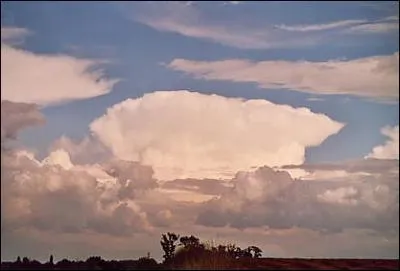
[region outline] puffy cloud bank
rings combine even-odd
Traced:
[[[360,168],[349,170],[346,164],[341,165],[341,169],[349,173],[345,176],[319,180],[295,180],[285,171],[274,170],[268,167],[263,167],[251,172],[239,172],[233,180],[234,186],[231,190],[226,192],[218,199],[211,200],[207,203],[197,219],[198,224],[209,226],[220,227],[230,226],[236,228],[262,227],[272,229],[283,229],[300,228],[313,230],[321,232],[338,232],[351,229],[376,231],[382,234],[398,234],[399,220],[399,200],[398,163],[394,160],[384,162],[386,166],[390,165],[390,171],[373,169],[370,174],[350,174],[354,171],[364,172],[374,164],[381,164],[380,160],[372,160],[365,163],[359,161]],[[315,165],[314,170],[319,166]],[[326,166],[321,167],[326,170]]]
[[[338,132],[344,126],[322,114],[316,114],[305,108],[295,108],[285,105],[277,105],[265,100],[244,100],[184,91],[166,91],[147,94],[140,98],[126,100],[108,109],[106,114],[94,121],[90,126],[92,132],[103,144],[111,149],[113,154],[120,159],[140,162],[153,167],[157,179],[170,180],[180,178],[229,178],[240,170],[247,170],[261,165],[278,166],[288,164],[301,164],[304,160],[305,147],[320,145],[327,137]]]
[[[388,159],[399,159],[399,127],[398,125],[393,127],[386,126],[381,129],[381,133],[389,138],[390,139],[385,142],[385,144],[378,146],[374,147],[371,153],[367,155],[367,158]]]

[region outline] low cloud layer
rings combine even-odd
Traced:
[[[253,167],[265,165],[276,166],[288,164],[301,164],[304,160],[305,148],[319,145],[328,137],[340,131],[343,125],[322,114],[316,114],[305,108],[295,108],[285,105],[279,105],[263,100],[245,100],[185,91],[165,91],[146,94],[140,98],[126,100],[108,109],[106,114],[93,122],[90,127],[96,138],[111,150],[116,157],[123,160],[137,161],[153,167],[157,179],[164,180],[191,178],[231,178],[238,170],[248,170]]]
[[[150,170],[136,163],[129,163],[128,167],[122,161],[104,165],[94,165],[76,166],[71,163],[67,153],[61,150],[51,154],[42,161],[37,161],[31,152],[15,151],[2,152],[2,225],[5,231],[12,231],[21,228],[33,228],[46,231],[75,233],[80,232],[94,232],[115,235],[129,235],[135,232],[148,231],[152,229],[146,215],[135,201],[145,190],[152,189],[157,186]],[[96,173],[102,172],[102,176]]]
[[[399,127],[398,125],[393,127],[387,126],[382,128],[381,131],[382,134],[389,138],[383,145],[381,145],[374,147],[371,153],[367,155],[367,158],[388,159],[399,159]]]
[[[239,172],[233,180],[234,187],[218,199],[212,200],[205,205],[205,210],[198,216],[197,223],[206,226],[221,227],[230,226],[236,228],[263,227],[274,229],[283,229],[300,228],[329,233],[352,229],[365,229],[385,233],[398,234],[399,191],[398,174],[398,165],[392,164],[393,171],[382,171],[378,174],[353,175],[335,179],[327,179],[319,181],[313,180],[295,180],[285,171],[277,171],[267,167],[260,168],[253,172]]]
[[[256,62],[248,60],[237,59],[217,61],[198,61],[182,59],[175,59],[169,63],[168,67],[174,70],[181,71],[193,76],[198,79],[256,83],[259,87],[267,89],[288,89],[307,93],[324,95],[337,94],[343,94],[359,96],[363,97],[393,99],[398,100],[399,96],[399,79],[398,75],[399,71],[399,52],[392,55],[369,57],[351,60],[334,60],[323,62],[295,61],[264,61]]]
[[[10,28],[2,29],[1,60],[1,99],[15,102],[34,103],[42,106],[60,103],[75,100],[90,98],[106,94],[110,92],[113,86],[117,81],[106,78],[104,73],[99,67],[103,63],[100,61],[85,59],[80,59],[65,55],[51,55],[39,54],[31,52],[11,46],[14,42],[6,42],[11,41],[29,32],[27,30]]]

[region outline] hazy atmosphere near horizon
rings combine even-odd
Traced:
[[[374,1],[346,2],[245,1],[187,2],[21,2],[1,1],[1,261],[15,260],[18,255],[46,261],[51,253],[55,259],[84,259],[95,254],[107,259],[132,259],[148,255],[160,260],[162,253],[159,241],[162,233],[170,231],[220,243],[234,242],[240,246],[256,245],[262,249],[264,257],[365,258],[399,258],[399,3]]]

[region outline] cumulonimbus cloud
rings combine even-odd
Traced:
[[[217,61],[197,61],[182,59],[175,59],[169,63],[168,67],[177,71],[181,71],[198,79],[256,83],[259,87],[267,89],[288,89],[308,93],[325,95],[334,94],[343,94],[374,98],[382,98],[394,100],[398,100],[399,96],[399,53],[397,52],[392,55],[367,57],[358,59],[348,60],[334,60],[322,62],[296,61],[261,61],[257,62],[243,59],[236,59]]]
[[[42,106],[60,103],[75,100],[91,98],[109,93],[118,80],[106,78],[104,72],[98,67],[105,62],[86,59],[80,59],[65,55],[54,55],[38,54],[14,47],[6,41],[20,36],[29,33],[23,29],[13,30],[8,27],[6,32],[2,27],[1,62],[1,99],[15,102],[34,103]]]
[[[277,105],[265,100],[248,100],[229,98],[186,91],[162,91],[148,94],[136,99],[128,99],[108,109],[106,114],[91,123],[90,128],[94,135],[120,159],[140,162],[153,167],[157,179],[170,180],[181,178],[230,178],[239,170],[248,170],[252,167],[266,165],[275,166],[293,163],[300,164],[304,161],[305,148],[321,144],[327,137],[336,133],[342,128],[343,124],[332,120],[325,115],[313,113],[308,108],[294,108],[287,105]]]

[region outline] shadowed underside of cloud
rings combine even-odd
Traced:
[[[60,232],[94,232],[115,235],[129,235],[135,232],[151,230],[146,214],[134,200],[147,190],[156,187],[156,183],[151,174],[142,174],[147,169],[133,162],[128,169],[121,169],[121,164],[114,163],[107,165],[93,165],[75,166],[70,163],[66,154],[60,151],[41,161],[36,160],[33,154],[22,151],[10,151],[2,153],[2,196],[2,226],[6,232],[21,228],[31,227],[41,230]],[[107,175],[107,171],[112,171],[111,175]]]
[[[109,93],[118,80],[113,80],[106,78],[104,72],[98,67],[105,62],[86,59],[80,59],[65,55],[50,55],[38,54],[17,48],[12,46],[13,42],[16,38],[20,39],[29,32],[26,29],[2,28],[1,61],[1,99],[16,102],[20,102],[33,103],[44,106],[75,100],[91,98]]]
[[[229,178],[240,170],[248,170],[253,167],[265,165],[275,166],[294,163],[299,165],[303,162],[306,147],[319,145],[328,137],[340,131],[343,125],[322,114],[316,114],[305,108],[295,108],[285,105],[279,105],[263,100],[245,100],[185,91],[164,91],[146,94],[140,98],[126,100],[108,109],[106,114],[93,122],[90,127],[95,137],[112,151],[114,155],[120,159],[140,162],[153,167],[157,179],[164,180],[191,178]]]
[[[289,229],[294,227],[314,230],[322,232],[337,232],[347,229],[368,229],[376,231],[398,233],[399,192],[398,173],[382,171],[378,174],[367,176],[351,176],[337,180],[310,181],[304,180],[293,180],[286,171],[275,171],[267,166],[252,172],[239,173],[232,181],[234,186],[231,191],[224,194],[219,199],[213,200],[205,204],[205,210],[197,217],[197,223],[202,225],[218,227],[224,227],[228,225],[235,228],[264,227],[275,229]],[[398,165],[392,164],[392,169],[398,169]]]
[[[17,103],[1,100],[1,139],[3,145],[3,140],[8,139],[15,139],[19,130],[27,127],[28,126],[32,126],[45,123],[44,117],[41,113],[35,104]]]
[[[323,62],[293,61],[265,61],[255,62],[248,60],[237,59],[217,61],[195,61],[183,59],[175,59],[169,63],[168,67],[174,70],[181,71],[193,76],[198,79],[256,83],[259,87],[269,89],[287,89],[315,94],[327,95],[332,94],[341,94],[354,95],[363,97],[388,99],[398,101],[399,95],[399,54],[397,51],[395,54],[386,56],[377,56],[351,60],[334,60]]]

